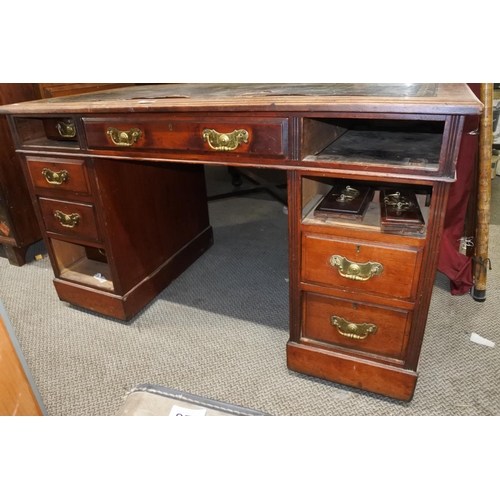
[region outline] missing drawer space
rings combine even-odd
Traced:
[[[399,184],[379,184],[354,182],[344,179],[334,179],[302,177],[302,224],[320,227],[339,227],[376,232],[385,232],[395,234],[405,234],[418,238],[425,238],[432,194],[432,189],[427,186],[411,186]],[[397,221],[388,229],[382,214],[381,193],[400,193],[406,197],[409,192],[412,196],[412,210],[420,213],[423,219],[423,224],[415,228],[402,216],[400,229],[398,229]],[[354,202],[349,201],[337,203],[344,208],[337,215],[334,210],[330,213],[318,214],[319,208],[323,205],[326,198],[338,192],[342,192],[347,188],[347,192],[354,192],[359,191],[360,194],[369,189],[370,200],[359,214],[351,215],[344,213]],[[400,215],[405,216],[404,206]]]
[[[112,281],[109,267],[104,249],[71,243],[60,240],[52,239],[51,243],[54,254],[55,260],[59,269],[60,277],[80,284],[87,285],[109,291],[114,291],[113,281]]]
[[[77,149],[79,148],[77,131],[75,121],[71,118],[66,117],[56,118],[23,118],[17,117],[13,119],[20,143],[23,146],[47,148],[60,148]]]
[[[305,118],[303,124],[303,132],[302,157],[305,161],[372,164],[395,166],[405,166],[414,168],[437,169],[439,162],[444,129],[444,121],[349,119],[325,119]]]

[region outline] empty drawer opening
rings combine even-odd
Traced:
[[[55,239],[51,239],[51,243],[57,265],[59,269],[59,277],[84,285],[90,286],[108,291],[114,291],[113,283],[104,248],[93,247],[75,244]]]
[[[405,234],[418,238],[425,238],[432,196],[432,187],[426,186],[356,181],[338,178],[320,178],[303,176],[302,181],[302,192],[301,196],[302,208],[302,224],[312,226],[321,227],[336,226],[350,229],[374,232],[384,232],[392,234]],[[366,197],[365,202],[357,205],[355,200],[340,200],[342,193],[356,193],[359,199]],[[390,213],[394,212],[395,220],[387,224],[387,212],[388,208]],[[325,206],[324,200],[329,200]],[[399,201],[401,206],[396,206]]]
[[[325,119],[305,118],[303,124],[303,132],[302,156],[305,161],[351,163],[383,164],[393,166],[406,166],[414,168],[438,168],[444,129],[444,121],[379,120],[367,119]]]
[[[42,119],[36,118],[19,118],[15,118],[16,129],[18,133],[20,142],[22,146],[31,146],[52,148],[62,148],[77,149],[79,148],[77,131],[75,123],[72,118],[46,118]]]

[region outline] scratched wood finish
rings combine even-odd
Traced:
[[[42,412],[34,394],[25,372],[19,359],[2,316],[0,314],[0,416],[41,416]]]
[[[254,155],[266,157],[279,157],[283,158],[287,156],[287,119],[270,119],[257,121],[246,116],[239,118],[214,118],[209,120],[201,118],[191,117],[182,120],[159,114],[152,123],[150,115],[140,115],[126,120],[122,118],[100,119],[83,119],[88,146],[92,149],[123,149],[112,142],[107,132],[108,128],[112,127],[122,131],[127,131],[133,128],[140,129],[143,137],[129,147],[131,151],[139,149],[167,151],[196,152],[204,152],[213,155],[214,151],[204,139],[202,134],[204,129],[213,129],[220,133],[228,134],[234,131],[243,129],[248,132],[248,138],[246,142],[241,142],[231,155],[236,159],[241,155]]]
[[[26,160],[32,184],[39,193],[44,194],[50,193],[52,195],[59,193],[64,193],[63,196],[70,196],[74,193],[75,198],[91,194],[91,191],[84,160],[80,159],[75,160],[67,159],[62,160],[57,158],[52,159],[44,158],[30,157]],[[42,173],[46,168],[53,173],[58,174],[65,170],[68,174],[67,179],[58,184],[52,184],[48,182],[46,177]]]
[[[76,203],[68,201],[52,199],[41,197],[39,199],[40,208],[45,224],[46,230],[53,233],[67,235],[77,239],[98,241],[100,239],[97,224],[94,207],[90,204]],[[73,227],[68,227],[64,220],[62,222],[55,216],[56,212],[60,212],[68,216],[75,214],[79,217],[79,221]]]
[[[56,276],[54,283],[60,299],[120,319],[129,319],[212,245],[213,237],[208,215],[202,164],[241,165],[288,170],[290,338],[287,348],[287,362],[291,370],[409,401],[416,385],[418,362],[432,291],[449,184],[453,182],[464,115],[481,113],[482,105],[464,84],[360,84],[224,85],[212,84],[134,87],[2,108],[10,120],[21,156],[31,161],[80,161],[90,188],[86,194],[57,191],[60,202],[90,204],[95,208],[95,224],[101,239],[84,243],[69,234],[57,235],[65,241],[55,244],[54,233],[44,233]],[[377,224],[365,222],[358,226],[305,221],[307,204],[328,191],[339,179],[381,186],[412,188],[424,196],[431,195],[426,211],[426,230],[422,235],[385,234]],[[251,142],[239,151],[209,151],[199,137],[203,126],[243,127],[248,124]],[[383,264],[385,273],[368,280],[347,280],[337,275],[328,260],[336,253],[358,263],[375,260]],[[350,322],[378,322],[379,332],[362,344],[332,331],[329,318],[337,313]],[[77,277],[72,269],[59,275],[58,254],[60,259],[86,269],[85,259],[94,260],[110,275],[112,286],[92,285],[92,276]],[[43,127],[45,119],[74,119],[79,141],[71,144],[46,137]],[[114,123],[125,129],[141,124],[145,142],[126,147],[112,145],[105,131]],[[33,202],[38,208],[40,198],[50,198],[46,188],[30,183]],[[43,226],[43,213],[37,208],[37,214]],[[22,163],[29,174],[29,163]]]
[[[347,348],[351,351],[357,351],[376,354],[389,358],[404,359],[406,340],[408,332],[410,313],[408,311],[391,308],[381,307],[361,302],[340,299],[312,293],[304,293],[304,308],[302,338],[304,342],[308,340],[315,340],[331,346]],[[370,334],[365,339],[359,339],[348,337],[342,334],[348,333],[331,324],[331,318],[334,316],[344,319],[347,323],[360,325],[367,324],[375,325],[377,329],[376,333]]]
[[[334,238],[302,232],[302,280],[308,283],[380,295],[384,295],[402,299],[414,299],[419,268],[421,248],[381,245],[374,245],[370,241]],[[339,268],[332,265],[331,258],[335,255],[342,257],[355,264],[377,263],[382,265],[382,272],[364,281],[351,279],[340,274]]]
[[[172,164],[166,166],[147,163],[95,159],[94,165],[99,187],[98,203],[100,207],[99,211],[102,217],[102,226],[107,228],[107,252],[112,258],[110,265],[116,267],[116,287],[123,294],[152,274],[202,233],[210,228],[206,195],[204,169],[199,165],[183,166]]]
[[[287,346],[287,366],[292,370],[324,379],[335,381],[342,384],[404,401],[410,401],[413,396],[417,379],[416,372],[389,365],[383,365],[379,363],[343,353],[327,350],[319,350],[311,346],[290,342]]]
[[[481,109],[481,105],[470,90],[463,84],[437,84],[433,92],[421,94],[417,91],[410,95],[405,84],[303,84],[293,85],[265,84],[261,85],[249,84],[179,84],[132,87],[77,96],[56,98],[39,103],[25,103],[6,108],[0,112],[16,114],[59,113],[93,113],[159,111],[207,111],[222,110],[230,112],[246,109],[253,111],[279,111],[286,110],[299,112],[316,111],[341,111],[354,112],[373,111],[375,106],[378,112],[428,113],[443,114],[453,113],[466,114],[477,114]],[[383,91],[387,85],[391,86],[391,92]]]
[[[39,91],[42,98],[51,98],[75,95],[86,93],[96,92],[118,88],[133,86],[135,84],[113,83],[41,83],[37,84]]]

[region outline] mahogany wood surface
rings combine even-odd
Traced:
[[[111,83],[38,83],[38,87],[41,98],[47,98],[60,97],[107,90],[131,86],[135,84]]]
[[[32,184],[38,192],[42,194],[50,192],[53,195],[59,191],[66,192],[66,196],[78,196],[91,194],[91,191],[84,160],[80,159],[61,159],[57,158],[51,159],[29,157],[26,159]],[[49,169],[50,171],[58,174],[65,170],[68,174],[67,179],[60,184],[52,184],[48,182],[46,177],[42,173],[44,169]]]
[[[17,114],[138,112],[143,111],[192,111],[201,112],[219,110],[230,112],[245,110],[261,112],[291,110],[303,113],[310,111],[320,112],[343,111],[348,113],[372,112],[385,113],[466,114],[478,114],[483,107],[465,84],[435,84],[431,91],[418,92],[427,84],[416,84],[411,88],[405,84],[362,84],[186,84],[139,86],[51,99],[38,103],[24,103],[7,107],[0,112]]]
[[[417,380],[417,376],[415,372],[388,365],[362,359],[342,353],[324,350],[319,350],[311,346],[296,344],[290,341],[287,346],[287,364],[289,369],[356,388],[380,394],[404,401],[411,401]]]
[[[293,370],[408,401],[415,390],[419,357],[433,286],[449,185],[455,179],[455,168],[465,114],[480,114],[482,105],[465,84],[180,84],[128,88],[21,104],[0,108],[8,117],[30,186],[30,193],[56,276],[54,283],[61,300],[122,320],[130,319],[212,245],[213,237],[208,214],[203,164],[286,169],[288,182],[290,335],[287,351],[288,366]],[[380,203],[374,200],[360,220],[313,219],[313,208],[331,188],[339,181],[361,183],[377,191],[385,187],[414,190],[424,215],[425,227],[421,234],[386,234],[380,224]],[[52,211],[57,207],[89,208],[94,217],[92,226],[70,231],[55,229]],[[341,276],[329,261],[336,254],[356,263],[379,262],[384,272],[365,280]],[[233,149],[211,147],[202,139],[205,127],[226,134],[240,127],[248,131],[248,140]],[[47,136],[43,125],[54,120],[72,121],[78,130],[76,143]],[[45,186],[40,171],[44,164],[71,169],[70,181],[60,189]],[[345,318],[349,331],[356,331],[356,324],[375,323],[378,331],[361,340],[341,333],[332,324],[332,316]],[[108,130],[111,126],[123,130],[141,128],[141,138],[127,146],[112,143]]]
[[[5,116],[0,116],[0,244],[5,245],[5,252],[11,264],[20,266],[25,264],[26,251],[30,245],[42,238],[42,234],[33,207],[30,196],[19,160],[15,153],[16,145],[14,141]],[[36,100],[43,98],[72,95],[133,85],[134,84],[74,84],[0,83],[0,106]],[[44,137],[44,125],[49,129],[56,132],[55,125],[58,119],[47,119],[45,123],[24,122],[24,130],[22,135],[26,137]]]
[[[351,290],[356,290],[377,295],[384,295],[402,299],[414,299],[418,273],[419,254],[420,248],[402,247],[393,247],[386,245],[373,245],[370,241],[328,238],[302,232],[302,280],[309,283]],[[339,272],[339,268],[331,266],[331,258],[334,254],[345,258],[354,263],[363,264],[370,262],[383,263],[383,269],[380,275],[375,275],[365,281],[355,280],[342,276]]]
[[[408,311],[387,308],[361,302],[347,301],[318,294],[304,293],[304,306],[302,338],[320,341],[332,346],[338,346],[347,348],[351,350],[379,354],[391,358],[403,359],[406,337],[409,324],[409,315]],[[331,325],[331,316],[341,317],[348,322],[360,325],[365,324],[374,324],[377,328],[377,332],[369,335],[364,339],[357,339],[344,336],[336,326]]]
[[[7,256],[11,265],[24,266],[26,250],[33,243],[41,239],[42,237],[30,198],[19,159],[15,151],[15,147],[6,117],[0,115],[0,243],[5,246]],[[0,106],[21,101],[39,98],[31,84],[0,84]]]
[[[141,129],[142,137],[130,149],[169,151],[176,151],[193,153],[199,151],[212,152],[208,142],[203,139],[202,133],[204,129],[213,129],[220,133],[230,133],[236,130],[243,129],[248,132],[248,140],[237,147],[233,155],[255,155],[267,157],[279,157],[283,158],[287,156],[287,119],[280,119],[270,118],[258,121],[247,116],[239,117],[214,117],[210,118],[191,116],[186,119],[175,118],[158,115],[152,123],[150,115],[139,114],[125,119],[119,116],[106,119],[98,118],[84,118],[83,122],[85,130],[86,138],[89,149],[117,148],[107,133],[109,126],[125,131],[135,128]]]
[[[118,319],[126,321],[131,319],[159,294],[167,285],[177,277],[213,245],[213,234],[211,226],[202,233],[179,252],[174,255],[156,271],[138,283],[133,289],[122,295],[107,292],[103,290],[92,289],[79,283],[58,278],[54,278],[54,284],[60,299],[74,305]]]
[[[90,204],[77,203],[40,197],[39,202],[40,207],[47,231],[58,234],[69,235],[74,238],[85,240],[100,240],[99,236],[96,219],[94,211],[94,207]],[[79,222],[73,227],[67,227],[55,217],[56,210],[66,215],[71,215],[76,214],[79,218]]]
[[[182,166],[171,164],[166,165],[134,162],[119,162],[112,160],[96,159],[94,163],[99,190],[98,202],[102,216],[102,225],[107,228],[107,246],[116,270],[115,289],[124,294],[152,273],[209,227],[204,170],[201,165]]]
[[[0,416],[41,416],[43,413],[38,403],[11,339],[2,315],[0,313]]]

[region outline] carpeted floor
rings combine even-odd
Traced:
[[[121,405],[129,390],[141,383],[160,385],[275,415],[500,415],[500,331],[498,322],[500,241],[500,176],[493,181],[493,205],[489,252],[493,267],[488,276],[487,299],[484,303],[475,302],[469,295],[450,296],[447,277],[437,274],[419,368],[420,374],[413,401],[405,403],[291,372],[286,368],[285,347],[288,337],[287,217],[281,204],[265,193],[210,202],[210,214],[215,236],[215,245],[135,318],[127,323],[82,310],[59,301],[52,283],[52,270],[42,242],[34,245],[28,252],[28,264],[20,268],[9,265],[6,258],[0,258],[0,293],[49,415],[113,415]],[[220,168],[211,179],[211,195],[223,185],[229,187],[227,175]],[[469,341],[472,330],[497,344],[494,349]],[[32,259],[39,252],[45,256],[40,262]]]

